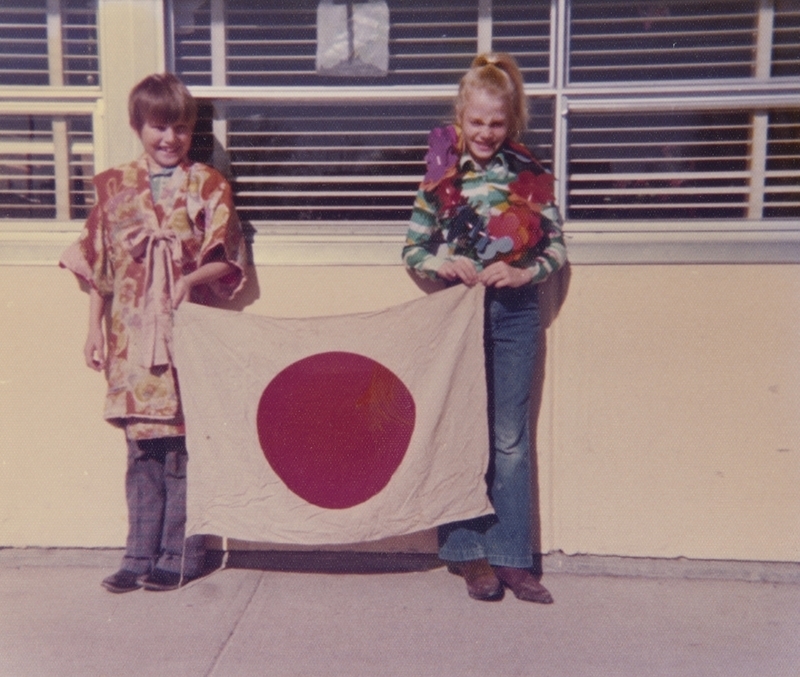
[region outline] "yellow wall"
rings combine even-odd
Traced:
[[[800,266],[576,266],[546,287],[550,316],[541,403],[535,414],[538,421],[539,513],[536,545],[549,552],[776,561],[800,561]],[[127,529],[123,485],[125,453],[122,433],[101,420],[105,380],[82,364],[89,301],[70,274],[53,266],[0,266],[0,546],[122,547]],[[162,0],[105,0],[98,5],[103,90],[96,117],[97,170],[131,159],[141,148],[127,126],[126,99],[131,86],[149,72],[163,70]],[[247,312],[287,316],[307,316],[379,309],[423,294],[399,265],[367,267],[259,267],[249,291]],[[431,532],[388,544],[386,548],[431,549]]]
[[[737,559],[800,560],[800,292],[800,270],[795,266],[643,266],[606,268],[584,267],[574,271],[565,305],[554,328],[552,347],[555,352],[549,393],[553,409],[552,445],[548,444],[550,545],[568,552]]]
[[[774,561],[800,561],[800,305],[800,266],[575,266],[547,289],[554,315],[548,331],[542,403],[537,417],[541,550],[614,555]],[[125,451],[122,433],[101,421],[104,379],[83,365],[82,350],[87,320],[87,297],[69,273],[54,267],[0,267],[0,468],[0,546],[123,546],[126,529],[123,481]],[[286,316],[304,316],[372,310],[415,298],[423,293],[401,267],[277,267],[258,267],[245,312]],[[432,549],[430,533],[391,548]],[[558,309],[559,290],[566,298]]]

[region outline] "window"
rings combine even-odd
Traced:
[[[300,232],[327,227],[345,232],[381,232],[404,233],[412,200],[422,174],[428,130],[450,118],[454,86],[492,29],[498,47],[515,51],[528,80],[546,85],[550,78],[551,9],[543,3],[505,1],[454,3],[443,0],[389,1],[388,69],[385,73],[339,74],[332,76],[316,69],[319,0],[303,0],[290,4],[251,0],[173,0],[174,68],[206,103],[207,118],[200,121],[197,158],[225,165],[233,178],[239,212],[259,230]],[[538,109],[529,141],[539,143],[545,155],[553,152],[552,98],[546,98]]]
[[[0,220],[68,220],[85,218],[93,200],[91,181],[94,165],[93,125],[92,118],[99,80],[95,0],[5,0],[0,8],[0,131]],[[89,88],[93,93],[83,97],[67,91],[77,92],[81,88]]]
[[[800,217],[800,157],[790,139],[797,138],[798,87],[788,79],[800,66],[797,49],[800,2],[644,2],[632,3],[571,0],[568,82],[564,90],[568,110],[566,215],[570,218],[596,220],[679,220],[690,224],[705,220],[758,220]]]
[[[7,115],[0,115],[0,217],[8,219],[85,219],[94,196],[91,180],[93,173],[93,152],[91,126],[91,117],[87,115]]]
[[[206,105],[197,156],[228,167],[242,214],[261,232],[403,233],[423,165],[428,129],[448,119],[458,80],[476,52],[492,50],[513,53],[523,69],[533,114],[527,142],[556,174],[560,205],[569,229],[577,233],[719,230],[724,222],[727,230],[796,231],[800,200],[800,0],[668,0],[554,0],[550,3],[514,0],[389,0],[388,68],[385,73],[340,73],[335,77],[315,69],[319,0],[300,0],[290,5],[272,0],[170,0],[168,13],[172,21],[169,61]],[[323,0],[351,8],[354,2]]]
[[[757,3],[711,0],[707,2],[661,2],[657,1],[615,2],[592,0],[573,0],[570,6],[569,37],[569,82],[574,84],[592,82],[646,82],[676,80],[699,80],[752,77],[754,52],[759,16],[756,10]]]
[[[315,66],[318,9],[326,0],[297,0],[289,4],[273,0],[172,0],[173,66],[187,84],[228,87],[309,86],[327,85],[340,88],[369,84],[377,86],[406,85],[451,85],[456,82],[478,50],[479,32],[494,28],[495,48],[515,52],[529,82],[547,83],[549,75],[551,27],[551,9],[547,3],[503,0],[468,0],[460,4],[442,0],[390,0],[389,71],[386,78],[364,80],[360,78],[329,80],[317,74]]]

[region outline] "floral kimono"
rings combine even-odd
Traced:
[[[94,178],[98,201],[90,214],[78,241],[65,251],[59,264],[73,272],[106,298],[111,297],[110,320],[107,326],[107,393],[104,418],[117,425],[124,426],[129,440],[176,436],[185,434],[177,380],[172,358],[172,293],[176,280],[210,261],[228,261],[236,270],[210,284],[192,289],[192,301],[209,302],[209,292],[228,300],[243,286],[246,249],[241,229],[233,204],[230,187],[219,172],[200,163],[178,165],[162,185],[155,203],[145,154],[135,162],[103,172]]]

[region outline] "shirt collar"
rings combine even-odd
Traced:
[[[177,165],[172,167],[165,168],[161,168],[157,171],[150,172],[150,179],[155,178],[170,177],[176,171]]]
[[[468,152],[463,153],[459,161],[459,169],[462,171],[488,172],[492,170],[499,169],[508,170],[508,163],[503,150],[502,146],[498,151],[484,168],[482,168],[476,164]]]

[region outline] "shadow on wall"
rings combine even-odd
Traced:
[[[541,516],[539,494],[537,437],[536,433],[542,404],[547,350],[546,332],[541,333],[537,362],[534,369],[531,398],[531,481],[532,513],[531,517],[532,531],[532,543],[534,555],[534,569],[538,575],[542,573]],[[549,277],[540,287],[540,305],[542,326],[546,329],[550,327],[557,317],[567,297],[571,273],[570,263],[567,263],[564,267]]]

